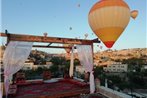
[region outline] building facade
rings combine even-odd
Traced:
[[[113,64],[108,65],[105,67],[103,67],[104,71],[107,72],[127,72],[128,70],[128,65],[126,64],[119,63],[115,63]]]
[[[32,61],[27,60],[24,64],[24,67],[23,65],[22,70],[35,70],[39,68],[50,68],[51,65],[52,67],[52,63],[50,62],[48,62],[44,65],[34,65],[34,62]]]

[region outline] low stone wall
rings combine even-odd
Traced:
[[[102,86],[101,85],[98,89],[98,92],[103,95],[109,98],[132,98],[132,97],[123,93],[116,91],[113,90]]]

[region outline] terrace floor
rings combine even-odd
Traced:
[[[46,83],[42,82],[38,83],[32,83],[24,85],[18,85],[17,88],[17,93],[14,95],[9,95],[9,97],[7,98],[106,98],[101,95],[97,94],[90,94],[89,96],[89,84],[87,84],[84,82],[80,82],[76,80],[72,79],[67,80],[63,79],[61,80],[56,82],[50,83]]]

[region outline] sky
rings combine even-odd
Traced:
[[[22,34],[39,35],[43,35],[44,32],[47,32],[49,37],[56,37],[75,38],[79,38],[84,39],[84,34],[88,33],[88,38],[86,39],[94,39],[98,37],[93,33],[93,32],[88,23],[88,14],[91,8],[95,3],[99,1],[100,0],[1,0],[0,2],[1,6],[0,11],[1,17],[0,21],[1,23],[0,32],[4,32],[7,29],[9,33]],[[146,26],[147,20],[146,16],[147,8],[147,4],[146,0],[125,0],[125,1],[129,6],[131,10],[136,10],[140,11],[138,17],[134,20],[135,19],[130,19],[130,21],[124,32],[122,34],[112,48],[118,50],[122,49],[139,48],[146,48],[147,46],[147,31]],[[99,43],[101,44],[95,44],[95,48],[93,49],[96,51],[100,51],[108,49],[105,47],[103,43]],[[60,53],[65,52],[64,49],[40,49],[52,53]],[[2,43],[5,43],[5,39],[1,38]],[[98,46],[98,45],[102,47],[102,49],[101,50]],[[69,29],[72,28],[72,30]]]

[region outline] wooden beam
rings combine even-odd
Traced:
[[[0,36],[3,37],[7,37],[7,35],[5,33],[1,32],[0,31]]]
[[[53,43],[49,43],[48,46],[49,46]]]
[[[97,40],[90,40],[78,39],[66,38],[52,37],[38,36],[30,35],[16,34],[12,34],[8,33],[10,34],[0,33],[0,36],[9,38],[10,41],[21,41],[32,42],[36,42],[51,43],[55,43],[70,44],[76,44],[91,45],[93,43],[99,43],[99,41]]]
[[[71,47],[59,46],[49,46],[37,45],[33,45],[33,47],[40,48],[73,48]]]

